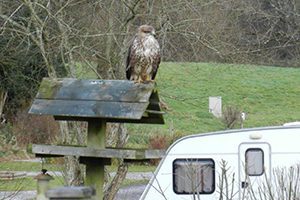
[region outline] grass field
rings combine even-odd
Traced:
[[[227,106],[235,106],[247,113],[247,118],[244,123],[244,127],[255,127],[281,125],[286,122],[300,120],[300,68],[290,68],[263,66],[226,64],[208,63],[162,63],[157,77],[157,83],[161,99],[166,102],[169,108],[165,117],[166,125],[130,125],[129,128],[131,135],[128,145],[135,146],[140,146],[147,145],[148,138],[159,134],[168,135],[186,135],[194,133],[199,133],[226,129],[221,120],[214,117],[208,112],[208,100],[209,96],[221,96],[222,100],[223,108]]]

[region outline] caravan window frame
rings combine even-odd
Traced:
[[[173,179],[173,190],[176,194],[180,195],[197,194],[211,194],[215,192],[216,185],[215,180],[215,172],[216,168],[215,167],[215,163],[213,159],[209,158],[179,158],[174,160],[172,165]],[[206,191],[196,192],[190,191],[186,191],[182,188],[178,188],[178,185],[176,185],[176,181],[178,178],[178,174],[176,174],[177,168],[178,167],[185,165],[186,163],[188,168],[190,164],[194,164],[195,166],[198,164],[200,165],[198,166],[203,166],[207,163],[210,167],[211,166],[209,173],[211,173],[211,177],[208,177],[209,181],[211,181],[210,190]],[[209,175],[210,174],[206,175],[209,176]],[[185,170],[184,168],[183,171]]]
[[[245,165],[246,174],[249,176],[259,176],[263,175],[265,171],[264,166],[264,153],[263,149],[259,148],[248,148],[245,152],[245,161],[246,167]],[[259,160],[260,162],[260,171],[256,172],[249,172],[251,168],[251,166],[249,166],[248,157],[246,156],[250,153],[248,152],[261,152],[261,159]]]

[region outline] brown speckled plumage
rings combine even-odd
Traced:
[[[154,38],[155,32],[154,27],[147,25],[143,25],[138,28],[138,32],[134,38],[131,45],[130,45],[127,59],[126,74],[127,79],[132,80],[138,82],[142,82],[154,80],[160,63],[160,47],[158,41]]]

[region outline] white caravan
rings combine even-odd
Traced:
[[[267,195],[268,191],[275,191],[278,186],[288,190],[286,186],[280,186],[286,182],[291,182],[293,185],[289,195],[300,193],[300,180],[299,176],[300,152],[300,125],[289,126],[258,128],[225,131],[187,136],[180,139],[170,146],[165,156],[160,163],[153,177],[150,181],[140,199],[145,200],[174,200],[178,199],[183,200],[197,199],[206,200],[232,199],[236,200],[251,199],[255,199],[250,195]],[[290,191],[282,191],[287,193]]]

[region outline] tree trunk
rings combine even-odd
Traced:
[[[124,160],[119,159],[119,165],[117,170],[117,174],[115,175],[113,179],[110,183],[109,185],[105,190],[105,194],[104,199],[107,200],[113,200],[118,191],[121,184],[125,178],[128,170],[128,166],[127,164],[122,161]]]
[[[78,159],[76,156],[65,156],[64,169],[64,175],[65,183],[68,185],[72,185],[77,186],[83,183],[83,171],[80,166]],[[63,145],[64,144],[80,144],[82,141],[81,145],[83,145],[83,141],[76,135],[80,134],[77,129],[81,130],[76,123],[77,122],[72,122],[61,121],[59,124],[61,132],[61,137]],[[72,137],[72,132],[74,132],[75,130],[74,136],[77,136],[77,138]]]
[[[7,92],[3,90],[0,89],[0,122],[1,124],[3,119],[4,120],[3,118],[2,120],[4,107],[7,97]]]
[[[64,22],[68,16],[63,8],[57,15],[58,28],[60,33],[61,39],[60,43],[61,43],[60,51],[62,52],[61,56],[62,62],[63,60],[63,65],[67,73],[67,77],[76,78],[76,73],[75,62],[72,49],[69,41],[70,39],[70,32],[68,28]],[[61,121],[60,125],[62,137],[62,142],[65,144],[86,145],[86,135],[84,131],[83,122],[69,122]],[[78,157],[74,156],[65,156],[64,169],[64,175],[65,183],[70,186],[77,186],[83,183],[84,177],[84,171],[83,166],[80,165]],[[58,10],[65,5],[65,1],[61,0],[59,1],[53,1],[52,5],[48,4],[48,9],[51,10],[51,6],[57,8],[54,10]]]
[[[131,17],[128,18],[131,19],[123,24],[126,26],[121,26],[125,30],[118,30],[121,32],[126,32],[125,36],[122,42],[122,47],[118,51],[118,59],[114,67],[113,75],[101,76],[105,79],[108,78],[124,79],[126,78],[125,73],[125,66],[127,55],[128,45],[131,38],[129,33],[131,28],[132,24],[136,17],[134,11]],[[129,136],[127,132],[127,129],[124,124],[117,123],[113,123],[108,125],[107,130],[107,146],[115,146],[116,148],[120,148],[124,147],[127,142]],[[128,170],[128,164],[124,163],[123,159],[118,159],[118,168],[116,174],[113,178],[111,182],[106,185],[104,199],[107,200],[113,200],[116,194],[119,189],[121,184],[125,178]],[[106,44],[106,55],[107,57],[111,56],[112,52],[115,51],[112,40],[108,40]],[[113,27],[113,21],[109,19],[109,27]],[[136,9],[134,3],[132,9]],[[135,1],[138,5],[139,0]],[[99,63],[98,68],[102,66]],[[111,60],[108,57],[107,60]]]
[[[108,125],[107,129],[107,133],[109,137],[107,141],[107,146],[114,146],[118,148],[120,148],[124,147],[127,141],[129,134],[128,136],[127,130],[124,124],[120,123],[112,123]],[[111,182],[106,186],[104,199],[107,200],[113,200],[121,184],[125,178],[128,170],[128,165],[122,161],[124,160],[122,159],[118,159],[118,168],[116,174],[113,178]]]
[[[118,123],[112,123],[107,126],[107,138],[106,145],[109,146],[113,146],[119,148],[121,148],[125,146],[126,142],[127,142],[128,136],[127,130],[124,124]],[[125,178],[128,170],[128,165],[122,161],[124,160],[122,159],[118,159],[118,163],[119,163],[117,171],[111,182],[108,183],[105,188],[105,192],[104,199],[107,200],[113,200],[116,194],[119,189],[121,184]],[[125,68],[123,64],[123,59],[124,61],[125,56],[123,56],[124,50],[121,50],[120,57],[122,57],[122,59],[120,59],[118,63],[115,67],[115,73],[113,74],[112,75],[113,71],[106,71],[105,74],[101,74],[101,76],[105,79],[117,78],[118,79],[124,79],[125,77]],[[107,42],[107,56],[109,56],[108,51],[112,51],[112,44],[111,42]],[[101,67],[98,63],[98,69]],[[112,68],[109,65],[108,68]],[[111,72],[112,73],[107,73],[107,72]],[[100,72],[100,70],[97,71]]]

